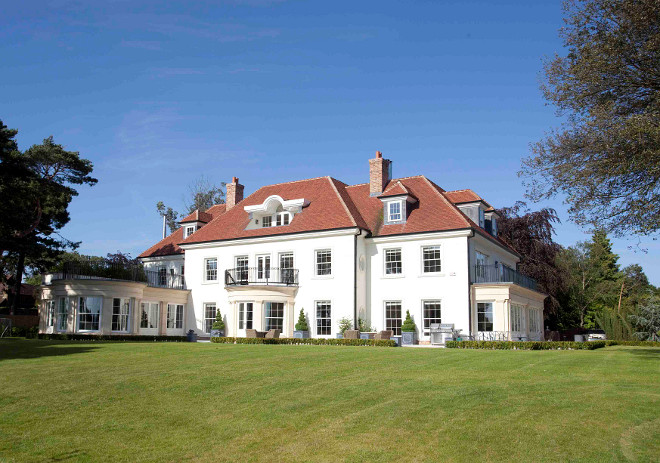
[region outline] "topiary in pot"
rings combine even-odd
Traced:
[[[337,338],[342,339],[345,331],[353,329],[353,320],[347,317],[342,317],[338,322],[338,326],[340,331],[341,332],[337,333]]]
[[[301,308],[299,317],[298,321],[295,326],[294,334],[294,338],[299,338],[303,339],[305,338],[309,338],[309,329],[307,321],[304,313],[304,309]]]
[[[402,345],[412,345],[416,343],[416,325],[413,320],[409,312],[410,311],[406,311],[406,317],[403,323],[401,328],[402,334]]]
[[[211,333],[211,337],[225,337],[225,324],[222,318],[219,308],[216,312],[216,316],[215,320],[212,325]]]

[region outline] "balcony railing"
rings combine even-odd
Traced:
[[[140,265],[128,265],[120,263],[113,263],[102,261],[91,261],[87,262],[64,262],[59,270],[51,273],[50,280],[108,280],[131,281],[145,283],[151,287],[178,289],[185,289],[185,279],[183,275],[173,275],[169,273],[156,271],[146,270]]]
[[[272,268],[268,269],[260,268],[251,267],[247,268],[239,268],[227,269],[225,272],[225,286],[253,285],[269,285],[292,286],[298,286],[298,269],[288,269]]]
[[[505,266],[499,265],[474,265],[474,283],[512,283],[529,289],[536,290],[537,288],[537,282],[532,278],[526,276],[515,270]]]

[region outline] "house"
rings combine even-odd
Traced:
[[[264,186],[244,198],[244,188],[235,176],[227,186],[226,203],[190,214],[181,221],[182,227],[139,255],[147,276],[140,281],[78,278],[76,271],[65,275],[50,275],[42,289],[42,332],[62,332],[182,335],[192,329],[201,337],[208,336],[218,309],[224,317],[227,336],[246,336],[246,329],[281,329],[284,336],[291,337],[300,309],[306,313],[312,337],[336,337],[340,318],[362,319],[378,330],[391,329],[398,335],[407,310],[416,322],[420,342],[429,342],[432,323],[452,324],[462,335],[482,339],[543,339],[543,294],[535,290],[535,282],[515,270],[521,256],[497,235],[497,210],[472,190],[446,191],[423,175],[392,179],[392,163],[379,152],[369,162],[369,183],[347,185],[329,176]]]

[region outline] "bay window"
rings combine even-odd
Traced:
[[[183,329],[183,305],[179,304],[168,304],[167,309],[167,322],[166,327],[169,329]]]
[[[67,300],[64,296],[58,299],[58,304],[57,325],[58,331],[66,331],[68,322],[68,313]]]
[[[100,331],[100,323],[103,298],[97,296],[91,297],[79,297],[78,318],[78,331],[87,332]]]
[[[159,302],[141,302],[140,327],[142,329],[157,329],[159,324]]]
[[[283,329],[284,303],[272,302],[265,302],[265,327],[267,331],[273,329],[279,329],[281,332]]]
[[[130,308],[130,298],[113,298],[112,326],[111,327],[112,331],[127,332],[129,328]]]

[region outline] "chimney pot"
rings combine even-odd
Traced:
[[[380,158],[378,159],[382,158],[382,152],[378,151],[376,151],[376,158]]]

